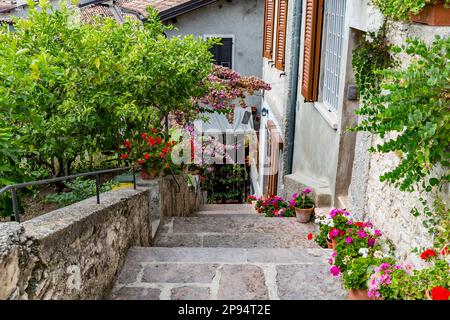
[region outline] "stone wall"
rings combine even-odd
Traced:
[[[149,222],[149,212],[148,191],[126,189],[108,192],[101,195],[101,204],[97,205],[94,197],[21,223],[0,223],[0,299],[100,299],[112,287],[117,272],[123,264],[126,253],[131,246],[149,246],[151,242],[151,226]]]
[[[364,218],[372,220],[378,228],[384,231],[385,236],[393,241],[397,248],[398,259],[419,263],[419,259],[410,251],[416,247],[429,247],[432,243],[432,238],[427,232],[419,218],[415,218],[410,212],[411,208],[416,207],[421,208],[419,200],[420,196],[418,192],[409,193],[400,191],[394,187],[379,181],[379,176],[397,166],[399,159],[395,153],[387,154],[370,153],[367,151],[371,146],[375,146],[381,142],[379,138],[363,132],[357,134],[355,152],[355,160],[353,166],[352,180],[349,192],[349,209],[360,218]],[[414,37],[422,39],[427,43],[431,43],[436,35],[443,37],[450,37],[450,27],[435,27],[423,25],[395,22],[390,25],[388,39],[391,44],[400,45],[405,43],[406,38]],[[448,187],[440,196],[449,203]],[[402,61],[403,65],[407,65],[408,61],[403,57]],[[427,199],[431,201],[435,194],[430,194]],[[367,28],[371,31],[375,28]]]
[[[22,223],[9,222],[0,224],[0,299],[101,299],[109,292],[122,265],[129,248],[133,246],[149,246],[160,221],[172,216],[186,216],[192,214],[205,200],[205,193],[200,190],[198,176],[190,184],[186,175],[177,175],[144,182],[140,181],[139,190],[127,189],[112,191],[101,194],[101,204],[97,205],[95,196],[80,202],[51,212]]]

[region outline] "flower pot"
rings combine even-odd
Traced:
[[[334,249],[333,244],[333,240],[331,240],[327,238],[326,241],[328,249]]]
[[[426,295],[427,300],[433,300],[431,294],[431,292],[428,288],[425,292],[425,297]]]
[[[300,223],[306,223],[310,221],[313,213],[314,211],[314,206],[311,208],[305,209],[295,208],[296,215],[297,219]]]
[[[445,8],[443,1],[438,3],[433,5],[427,5],[419,14],[415,15],[411,15],[411,19],[413,22],[420,23],[433,26],[450,26],[450,8]]]
[[[366,289],[352,289],[348,290],[348,300],[370,300],[372,299],[368,297],[368,290]]]
[[[140,175],[143,180],[151,180],[156,178],[159,174],[159,170],[157,169],[143,169],[140,171]]]

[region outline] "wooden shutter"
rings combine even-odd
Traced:
[[[278,0],[278,12],[277,27],[276,50],[275,63],[275,67],[280,70],[284,70],[285,66],[285,52],[286,36],[287,20],[288,0]]]
[[[275,2],[275,0],[265,0],[264,26],[263,47],[263,57],[270,59],[272,59],[273,44],[274,24]]]
[[[302,90],[302,94],[306,101],[317,101],[318,97],[319,70],[322,32],[324,0],[306,0],[305,27],[304,52],[303,63]]]

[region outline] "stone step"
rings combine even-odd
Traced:
[[[199,211],[216,211],[220,212],[237,213],[253,213],[254,211],[254,206],[249,204],[202,204],[204,205],[200,206]]]
[[[197,299],[201,300],[232,299],[246,300],[265,299],[346,299],[346,294],[340,282],[329,274],[327,259],[331,254],[331,250],[319,249],[273,249],[199,248],[162,248],[158,247],[146,248],[133,247],[129,251],[125,263],[112,292],[110,299],[169,300],[186,300]]]
[[[236,248],[289,248],[293,247],[310,248],[318,248],[317,244],[313,241],[307,239],[307,235],[316,231],[317,226],[311,223],[307,224],[301,224],[294,218],[266,218],[259,215],[235,216],[237,215],[219,216],[210,216],[190,217],[176,217],[169,220],[161,226],[158,234],[154,242],[154,246],[167,247],[213,247]]]

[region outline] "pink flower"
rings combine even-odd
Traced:
[[[337,276],[339,275],[341,271],[339,267],[335,265],[334,265],[330,268],[330,272],[333,276]]]
[[[306,194],[308,194],[312,192],[313,191],[309,188],[306,188],[302,191]]]
[[[329,258],[328,261],[328,262],[331,266],[334,262],[334,259],[333,258]]]
[[[335,250],[334,252],[333,250],[332,257],[336,257],[337,256],[337,252]]]
[[[368,245],[369,247],[373,247],[375,244],[375,239],[371,237],[369,237],[368,241]]]
[[[359,238],[363,238],[367,237],[367,235],[363,230],[359,230],[357,231]]]
[[[334,238],[338,236],[339,236],[340,232],[338,229],[334,228],[332,228],[329,233],[329,238],[333,239]]]
[[[374,232],[377,237],[380,237],[382,234],[380,230],[376,229]]]
[[[346,243],[349,244],[353,242],[353,238],[351,237],[347,237],[345,240]]]

